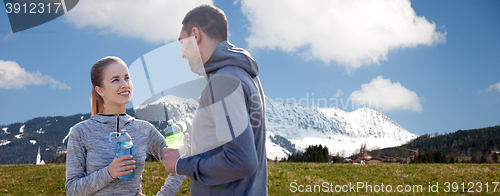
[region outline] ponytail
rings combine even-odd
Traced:
[[[110,64],[114,62],[121,62],[125,63],[120,58],[111,56],[110,56],[102,58],[98,61],[92,66],[90,75],[91,79],[92,87],[91,100],[91,115],[93,116],[100,113],[102,114],[104,110],[104,101],[102,97],[95,91],[96,86],[102,86],[103,76],[105,68]]]
[[[93,116],[100,113],[103,113],[104,107],[103,101],[101,96],[95,91],[95,87],[93,90],[92,88],[91,99],[91,116]]]

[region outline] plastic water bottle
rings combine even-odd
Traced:
[[[131,155],[133,156],[133,143],[130,136],[126,131],[127,130],[122,130],[117,139],[116,146],[115,145],[116,150],[116,154],[117,158],[124,155]],[[135,168],[132,169],[132,173],[117,177],[120,179],[130,179],[135,177]],[[127,159],[123,161],[133,160],[133,158],[131,159]]]
[[[166,135],[165,137],[165,141],[167,145],[167,148],[174,149],[179,149],[183,148],[184,144],[184,136],[183,132],[185,132],[187,127],[186,128],[186,124],[182,121],[178,121],[177,123],[173,123],[173,120],[168,120],[167,123],[168,123],[167,127],[165,131]]]

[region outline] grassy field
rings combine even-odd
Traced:
[[[277,163],[269,162],[268,167],[268,189],[269,195],[323,195],[327,194],[370,195],[386,195],[390,186],[392,195],[414,195],[452,195],[463,194],[500,195],[500,185],[496,187],[500,181],[500,165],[482,164],[409,164],[354,165],[344,164],[310,163]],[[64,195],[65,169],[65,164],[49,164],[40,166],[32,165],[0,165],[0,195]],[[143,194],[153,195],[159,190],[167,175],[161,163],[155,162],[148,162],[143,177]],[[189,195],[189,179],[186,179],[177,195]],[[370,189],[361,188],[361,185],[373,187]],[[403,192],[398,194],[397,190],[399,185]],[[410,193],[405,193],[405,187]]]

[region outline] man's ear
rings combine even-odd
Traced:
[[[101,97],[105,97],[105,95],[102,88],[98,86],[97,87],[96,85],[95,90]]]
[[[201,38],[200,28],[199,30],[197,27],[193,27],[192,30],[191,34],[194,35],[197,42],[200,42]]]

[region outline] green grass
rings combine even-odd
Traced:
[[[293,193],[289,189],[296,190],[300,184],[303,185],[305,190],[307,185],[321,185],[325,182],[334,186],[339,185],[353,185],[359,182],[368,184],[373,186],[377,185],[380,187],[383,183],[385,187],[390,184],[395,193],[397,185],[407,186],[422,185],[423,190],[417,194],[423,195],[454,195],[462,193],[462,188],[459,184],[457,192],[452,192],[451,183],[456,182],[460,184],[464,182],[465,193],[470,186],[466,186],[468,182],[476,182],[489,183],[489,193],[486,193],[486,185],[483,185],[481,194],[499,195],[500,191],[500,184],[496,189],[496,193],[492,193],[494,186],[491,182],[500,182],[500,165],[497,164],[493,165],[484,164],[480,165],[472,164],[397,164],[364,165],[336,164],[336,165],[320,163],[270,163],[268,166],[268,191],[270,195],[289,195]],[[369,191],[361,187],[360,192],[350,193],[353,195],[360,195],[364,194],[371,195],[375,194],[375,190]],[[429,187],[429,182],[433,185],[439,182],[438,193],[430,192]],[[445,182],[450,182],[450,190],[448,194],[445,191]],[[315,193],[307,193],[307,195],[321,195],[319,188],[317,188]],[[479,190],[481,189],[476,186],[470,190]],[[327,190],[335,192],[329,185]],[[295,182],[297,183],[292,185],[297,188],[292,188],[290,183]],[[379,192],[379,194],[387,194],[387,192]],[[476,192],[466,194],[480,194]],[[321,190],[326,190],[322,186]],[[305,192],[296,194],[305,194]]]
[[[47,165],[0,165],[0,195],[65,195],[65,164],[49,164]]]
[[[300,192],[293,193],[291,184],[297,187],[302,184],[304,191],[309,184],[312,191],[315,184],[320,186],[325,182],[335,185],[353,185],[357,182],[367,183],[373,186],[391,185],[394,192],[397,185],[422,185],[423,189],[418,195],[452,195],[463,194],[461,182],[464,182],[465,193],[469,187],[467,183],[472,182],[477,185],[472,189],[476,192],[466,194],[495,195],[500,195],[500,185],[496,188],[496,192],[492,193],[494,186],[493,182],[500,182],[500,164],[409,164],[354,165],[344,164],[310,163],[277,163],[269,162],[268,167],[268,189],[269,195],[324,195],[333,193],[324,193],[325,188],[321,187],[321,190],[316,187],[316,192]],[[65,169],[65,164],[50,164],[46,165],[0,165],[0,195],[64,195]],[[162,164],[158,162],[147,162],[142,183],[143,192],[147,195],[154,195],[159,190],[168,174],[164,169]],[[445,182],[458,182],[458,191],[445,193]],[[189,179],[186,179],[177,195],[189,195]],[[384,195],[388,193],[365,192],[365,189],[358,189],[362,192],[348,193],[348,195]],[[429,192],[429,182],[433,185],[439,182],[438,193]],[[482,191],[478,193],[478,183],[483,183]],[[489,183],[489,193],[486,192],[485,182]],[[401,195],[399,192],[392,195]]]

